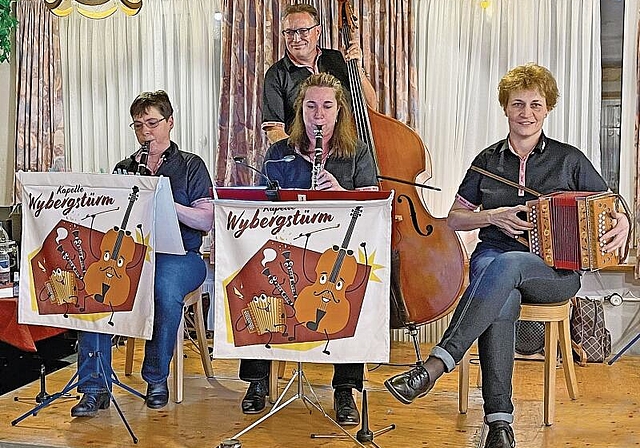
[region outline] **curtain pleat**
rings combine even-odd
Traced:
[[[323,47],[341,49],[338,28],[339,3],[334,0],[224,0],[223,44],[223,70],[220,109],[220,135],[216,175],[216,182],[221,185],[250,185],[256,182],[254,173],[246,169],[237,169],[232,157],[245,157],[248,164],[257,168],[261,166],[267,147],[267,141],[261,129],[263,80],[266,70],[284,55],[285,45],[280,33],[280,20],[287,5],[297,3],[311,4],[318,10],[321,20],[322,32],[319,44]],[[354,12],[358,19],[358,32],[364,56],[363,61],[379,100],[379,111],[414,127],[417,115],[416,71],[413,51],[414,25],[411,0],[361,0],[354,2]]]
[[[423,197],[435,216],[445,216],[453,201],[459,184],[473,158],[485,147],[507,135],[507,121],[497,99],[497,86],[500,79],[510,68],[528,62],[536,62],[550,69],[556,78],[561,96],[556,109],[551,111],[545,123],[545,132],[549,137],[569,143],[581,149],[598,169],[600,165],[600,145],[599,141],[601,89],[600,29],[599,1],[592,0],[492,0],[488,8],[484,10],[476,0],[414,0],[416,20],[421,25],[416,28],[416,39],[419,103],[418,129],[431,153],[433,164],[432,184],[442,188],[442,192],[423,191]]]
[[[220,22],[214,18],[218,3],[210,0],[146,0],[138,15],[131,17],[119,11],[107,18],[96,20],[75,14],[59,19],[60,26],[67,123],[66,130],[70,168],[76,172],[110,172],[115,164],[136,150],[138,145],[134,133],[128,126],[131,121],[128,106],[141,91],[166,90],[174,108],[175,125],[171,136],[181,149],[198,154],[211,170],[215,165],[219,95],[220,53]]]
[[[16,15],[19,23],[16,33],[17,81],[16,147],[15,169],[27,171],[65,171],[65,152],[62,87],[58,25],[56,20],[41,1],[33,0],[24,0],[17,3]]]

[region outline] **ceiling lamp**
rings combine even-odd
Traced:
[[[111,15],[120,9],[126,14],[132,16],[138,13],[142,6],[142,0],[44,0],[45,6],[54,14],[61,17],[69,16],[74,10],[82,15],[94,19],[99,19],[107,17]]]

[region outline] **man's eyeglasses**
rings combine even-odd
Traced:
[[[294,29],[286,29],[282,31],[282,35],[286,37],[287,38],[292,39],[297,34],[300,38],[304,38],[308,37],[310,31],[315,28],[319,26],[319,24],[310,27]]]
[[[132,129],[137,130],[141,130],[145,124],[150,129],[156,128],[163,120],[166,120],[166,118],[156,119],[153,119],[153,118],[143,122],[141,121],[136,121],[133,122],[129,125]]]

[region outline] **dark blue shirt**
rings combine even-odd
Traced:
[[[179,150],[175,143],[171,142],[170,146],[162,155],[163,160],[155,175],[169,177],[173,198],[176,203],[186,206],[191,206],[196,202],[202,199],[210,199],[213,187],[210,175],[204,161],[195,154]],[[187,226],[179,222],[182,240],[186,251],[198,251],[202,243],[202,231]],[[137,171],[136,153],[118,163],[113,171],[123,170],[132,173]]]
[[[310,189],[311,182],[312,163],[304,158],[292,147],[288,143],[288,139],[283,139],[271,146],[267,151],[265,157],[265,163],[262,168],[262,172],[272,181],[277,180],[280,187],[285,188]],[[374,160],[370,152],[363,142],[358,142],[355,157],[339,158],[331,156],[327,159],[324,168],[333,175],[343,188],[350,190],[363,187],[377,186],[377,177]],[[266,164],[266,160],[280,160],[287,155],[295,155],[295,159],[291,162],[277,161]],[[262,178],[262,184],[267,183]]]
[[[589,191],[598,192],[607,191],[607,184],[582,152],[573,146],[548,138],[543,133],[538,143],[528,157],[524,166],[525,186],[539,193],[544,194],[561,191]],[[518,189],[474,171],[468,170],[458,190],[458,196],[472,206],[484,209],[494,209],[500,207],[521,205],[536,198],[533,194],[526,192],[519,196]],[[493,173],[519,184],[520,172],[520,158],[509,149],[508,140],[504,139],[483,150],[471,164]],[[480,229],[478,235],[484,247],[490,246],[505,250],[527,250],[524,246],[503,232],[497,226],[489,226]]]

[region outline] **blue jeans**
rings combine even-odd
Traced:
[[[513,422],[512,380],[515,346],[515,323],[519,316],[521,303],[555,303],[564,301],[573,296],[580,287],[580,277],[576,272],[550,268],[539,256],[526,252],[505,252],[491,248],[483,248],[481,243],[473,254],[470,261],[470,283],[463,295],[441,340],[433,349],[431,355],[442,360],[448,373],[452,371],[472,344],[477,339],[483,379],[482,385],[485,419],[487,423],[499,420]]]
[[[197,252],[191,251],[184,255],[156,254],[156,263],[154,291],[154,318],[152,339],[145,343],[145,355],[142,368],[142,377],[149,384],[157,384],[166,381],[175,344],[179,325],[182,317],[184,297],[203,283],[206,276],[206,264]],[[107,377],[111,369],[111,335],[98,333],[79,332],[78,365],[79,379],[90,378],[77,388],[80,393],[98,393],[107,391],[107,387],[111,389],[111,377],[104,381],[101,377],[97,358],[89,356],[99,350]]]

